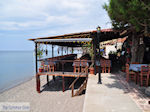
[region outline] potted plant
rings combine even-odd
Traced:
[[[43,72],[43,68],[41,66],[39,69],[39,72]]]

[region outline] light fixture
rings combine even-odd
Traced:
[[[101,27],[99,25],[97,28],[97,33],[100,33]]]
[[[148,52],[149,51],[149,47],[146,47],[146,51]]]
[[[142,36],[140,39],[139,45],[140,43],[140,45],[144,43],[143,40]]]

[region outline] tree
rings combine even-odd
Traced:
[[[112,22],[112,26],[116,29],[126,29],[132,33],[130,34],[132,34],[130,38],[132,38],[132,62],[135,61],[141,61],[136,54],[141,54],[141,56],[143,56],[144,51],[142,54],[137,52],[139,52],[138,48],[139,42],[139,37],[150,36],[150,15],[149,17],[150,11],[150,1],[148,0],[110,0],[108,5],[106,4],[103,5],[103,8],[107,11],[110,18]],[[142,58],[144,57],[140,57]]]

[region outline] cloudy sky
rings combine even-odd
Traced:
[[[110,20],[107,14],[107,13],[102,7],[103,4],[108,2],[108,0],[0,0],[0,50],[34,50],[34,43],[29,41],[26,39],[40,37],[57,35],[69,33],[79,32],[86,31],[95,30],[98,25],[101,26],[102,29],[111,27]]]

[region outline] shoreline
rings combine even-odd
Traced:
[[[64,92],[62,92],[62,78],[58,77],[57,76],[55,83],[52,79],[52,77],[49,77],[49,86],[47,85],[46,76],[44,76],[40,77],[41,81],[41,93],[37,93],[36,88],[36,79],[34,75],[31,79],[12,88],[8,90],[1,93],[0,94],[0,101],[3,102],[26,102],[30,104],[30,111],[33,112],[72,112],[82,112],[83,110],[84,98],[85,94],[83,94],[79,96],[73,97],[71,97],[71,89],[68,89],[68,86],[66,82],[66,91]]]
[[[6,88],[7,89],[4,89],[0,90],[0,94],[1,94],[12,89],[25,83],[26,83],[36,77],[34,76],[29,77],[31,78],[27,78],[23,81],[18,82],[18,83]],[[4,88],[5,88],[5,87],[4,86]]]

